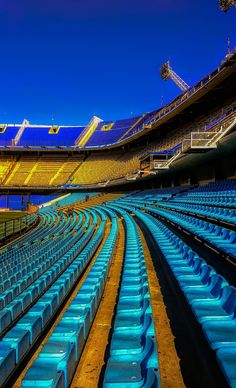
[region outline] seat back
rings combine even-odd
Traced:
[[[213,274],[211,277],[210,283],[211,287],[211,291],[210,291],[213,296],[217,297],[220,295],[222,288],[222,284],[223,286],[225,281],[223,277],[217,274]]]
[[[201,269],[201,280],[203,284],[206,284],[208,282],[210,275],[212,271],[212,267],[211,267],[207,265],[203,265]]]
[[[234,287],[230,286],[225,286],[223,290],[221,300],[222,298],[222,306],[225,311],[229,314],[231,314],[234,312],[236,305],[236,290]]]

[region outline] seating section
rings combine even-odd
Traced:
[[[6,129],[3,133],[0,133],[0,147],[1,145],[3,147],[8,146],[13,144],[12,140],[13,141],[18,131],[19,131],[20,125],[8,125]]]
[[[29,126],[25,128],[18,145],[21,146],[36,146],[34,147],[43,146],[60,146],[64,147],[69,146],[73,146],[76,140],[85,128],[82,126],[60,126],[58,133],[54,134],[55,133],[49,133],[50,129],[50,126]]]
[[[8,175],[2,180],[5,186],[59,186],[68,182],[80,165],[84,157],[78,156],[56,155],[43,154],[41,157],[31,156],[21,156],[17,162],[13,164],[13,168],[8,171]]]
[[[152,309],[152,301],[149,289],[149,275],[146,262],[146,249],[143,244],[143,238],[150,234],[153,244],[153,252],[160,256],[159,269],[165,261],[165,271],[169,271],[176,281],[173,287],[193,313],[188,318],[198,324],[227,382],[232,387],[236,386],[236,293],[235,284],[227,271],[221,271],[226,262],[234,268],[236,256],[235,208],[222,199],[229,198],[233,205],[236,196],[235,180],[225,180],[198,187],[181,186],[124,193],[73,193],[51,198],[39,208],[39,220],[36,226],[18,239],[0,249],[0,387],[8,386],[23,367],[33,349],[39,350],[28,367],[21,383],[21,387],[70,387],[77,368],[80,364],[85,345],[89,343],[90,330],[100,306],[101,300],[106,298],[104,292],[110,273],[110,269],[116,259],[120,233],[124,230],[125,249],[121,264],[121,279],[117,282],[118,294],[104,358],[104,369],[101,375],[103,387],[160,387],[162,374],[159,367],[158,340],[156,333],[157,322]],[[211,246],[216,253],[217,266],[212,258],[209,265],[208,254]],[[193,244],[194,236],[203,243],[200,251]],[[141,236],[140,227],[145,226],[145,233]],[[57,313],[58,320],[49,328]],[[163,287],[163,296],[169,291]],[[185,230],[188,238],[183,238]],[[42,333],[46,339],[42,342]],[[203,200],[209,197],[209,202]]]
[[[235,369],[236,357],[235,349],[230,347],[235,345],[236,333],[236,321],[235,317],[236,299],[236,289],[228,284],[224,278],[216,273],[214,269],[210,266],[175,235],[158,221],[136,210],[137,215],[142,219],[155,239],[174,274],[196,318],[202,327],[204,333],[212,349],[217,351],[218,360],[223,370],[230,385],[234,387],[235,381],[235,374],[232,378],[232,373]],[[227,359],[231,357],[231,362]]]
[[[92,184],[100,182],[104,182],[123,177],[127,174],[135,170],[139,170],[139,160],[135,153],[130,152],[128,153],[113,153],[111,154],[101,154],[97,155],[93,154],[86,159],[79,168],[74,175],[72,183],[75,184]]]
[[[186,191],[186,187],[179,188],[180,194],[177,187],[176,192],[173,190],[172,196],[166,196],[168,201],[161,199],[165,199],[158,194],[158,190],[150,192],[150,195],[143,193],[139,193],[135,194],[136,203],[136,207],[143,208],[143,200],[145,200],[145,209],[154,214],[164,218],[172,222],[197,236],[227,256],[236,259],[236,252],[235,248],[236,238],[235,226],[236,222],[236,213],[234,209],[229,209],[228,203],[231,201],[232,207],[235,200],[235,191],[234,189],[236,180],[229,180],[215,183],[202,188]],[[209,193],[210,200],[206,206],[198,205],[199,197],[204,199],[208,197],[201,193]],[[222,198],[228,198],[227,207],[223,206]],[[131,203],[134,196],[126,197],[126,203]],[[216,191],[219,186],[226,190]],[[225,226],[216,224],[222,221]],[[188,202],[189,195],[191,198],[190,204]],[[198,217],[203,216],[204,220]],[[166,192],[163,189],[163,195]],[[211,206],[212,203],[217,206]],[[203,203],[207,204],[207,200]]]
[[[164,154],[172,154],[181,151],[184,140],[189,139],[192,132],[219,131],[222,125],[235,115],[235,102],[214,110],[193,122],[185,124],[181,127],[169,129],[165,126],[165,131],[159,130],[154,141],[148,141],[148,144],[135,146],[130,145],[129,149],[117,150],[106,152],[91,152],[86,149],[97,149],[117,143],[141,130],[140,126],[146,125],[153,115],[148,114],[130,119],[118,120],[113,123],[104,121],[100,122],[84,147],[66,149],[75,145],[69,141],[75,141],[83,131],[83,127],[60,127],[57,134],[49,134],[50,127],[27,127],[24,131],[20,140],[19,147],[32,147],[29,153],[22,152],[17,159],[6,156],[0,157],[0,185],[7,186],[43,186],[84,185],[105,184],[117,180],[129,180],[140,171],[140,159],[151,152],[158,152]],[[229,199],[228,207],[233,205],[234,197],[228,198],[223,192],[217,200],[225,204]],[[187,200],[191,202],[194,196],[202,194],[193,191]],[[7,126],[6,132],[0,134],[0,138],[4,137],[10,130]],[[208,194],[210,198],[210,186],[209,186]],[[203,197],[202,203],[206,202]]]
[[[228,223],[234,225],[236,225],[236,210],[230,208],[226,208],[210,206],[205,205],[189,204],[185,202],[183,203],[172,203],[171,201],[167,202],[162,201],[164,202],[158,204],[160,205],[158,206],[174,210],[181,211],[188,213],[192,215],[200,215],[207,218],[213,218],[218,221],[222,221],[224,223]]]
[[[109,126],[110,122],[105,122],[103,121],[99,123],[96,129],[92,135],[87,142],[85,148],[87,148],[105,146],[117,143],[122,136],[123,135],[138,121],[140,117],[133,117],[135,118],[119,120],[115,121],[111,128],[108,131],[104,130],[104,127]]]
[[[226,208],[230,207],[231,208],[236,208],[236,201],[235,197],[236,193],[236,179],[224,180],[210,183],[205,186],[201,186],[195,189],[189,191],[185,194],[176,196],[175,200],[176,202],[193,203],[209,204],[213,206],[218,206]]]
[[[146,227],[152,236],[175,277],[184,295],[210,346],[215,352],[217,360],[229,385],[233,387],[236,383],[235,371],[236,367],[236,349],[235,345],[236,337],[236,289],[203,258],[191,249],[191,241],[187,244],[171,230],[162,220],[170,220],[177,228],[181,226],[186,230],[199,237],[219,250],[222,255],[226,254],[231,260],[236,260],[235,240],[235,210],[229,208],[222,199],[227,197],[235,200],[235,180],[217,182],[188,191],[176,189],[168,198],[168,190],[163,189],[162,197],[160,189],[134,193],[110,202],[110,205],[135,214]],[[198,204],[198,198],[208,198],[212,200],[202,205]],[[216,224],[220,222],[230,223],[227,229]],[[185,201],[190,196],[193,204]],[[182,213],[191,212],[191,216]],[[213,220],[214,224],[207,221],[209,219]],[[204,216],[205,220],[201,220],[200,216]]]
[[[164,151],[174,149],[178,144],[180,147],[183,141],[190,138],[191,132],[216,132],[220,130],[222,124],[230,115],[234,115],[235,109],[235,102],[232,102],[211,111],[207,115],[199,116],[196,120],[179,127],[168,130],[166,125],[163,132],[161,122],[157,141],[150,144],[143,150],[144,153],[152,151]],[[113,122],[109,121],[101,121],[94,132],[81,149],[88,149],[108,147],[117,144],[134,136],[141,132],[155,122],[162,118],[169,112],[168,107],[134,117],[126,119],[117,120]],[[82,126],[62,126],[56,127],[56,131],[51,130],[51,126],[29,125],[24,128],[24,130],[16,147],[27,147],[39,149],[42,147],[57,147],[61,148],[74,147],[77,139],[81,136],[86,127]],[[8,125],[5,131],[0,134],[0,147],[8,147],[13,145],[15,137],[21,125]]]
[[[4,156],[0,156],[0,184],[3,184],[7,176],[14,164],[15,160],[15,158],[14,157]]]
[[[6,180],[5,184],[11,186],[21,186],[25,185],[25,181],[27,180],[30,175],[30,173],[34,166],[37,162],[38,158],[34,156],[22,156],[16,163],[8,176],[7,180]]]

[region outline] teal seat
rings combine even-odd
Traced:
[[[10,345],[10,344],[4,342],[0,342],[0,372],[1,370],[0,377],[0,386],[3,386],[4,383],[14,370],[16,362],[16,351]]]
[[[228,383],[231,388],[236,388],[236,345],[233,347],[224,347],[217,350],[217,359],[220,365]]]

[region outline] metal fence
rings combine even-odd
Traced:
[[[22,231],[26,230],[32,225],[36,222],[37,218],[38,218],[37,213],[31,213],[19,218],[14,219],[1,223],[0,224],[0,244],[1,246],[1,242],[8,238],[8,237],[13,236]]]

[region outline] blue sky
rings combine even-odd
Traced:
[[[166,103],[179,94],[179,90],[171,81],[165,82],[159,78],[159,66],[169,58],[174,69],[191,85],[216,67],[226,54],[226,38],[231,37],[232,46],[236,46],[236,9],[232,9],[226,14],[220,11],[216,0],[49,0],[0,0],[0,25],[1,47],[0,76],[0,123],[19,123],[26,117],[31,123],[80,124],[86,124],[94,114],[104,119],[115,119],[128,117],[158,108],[162,100]]]

